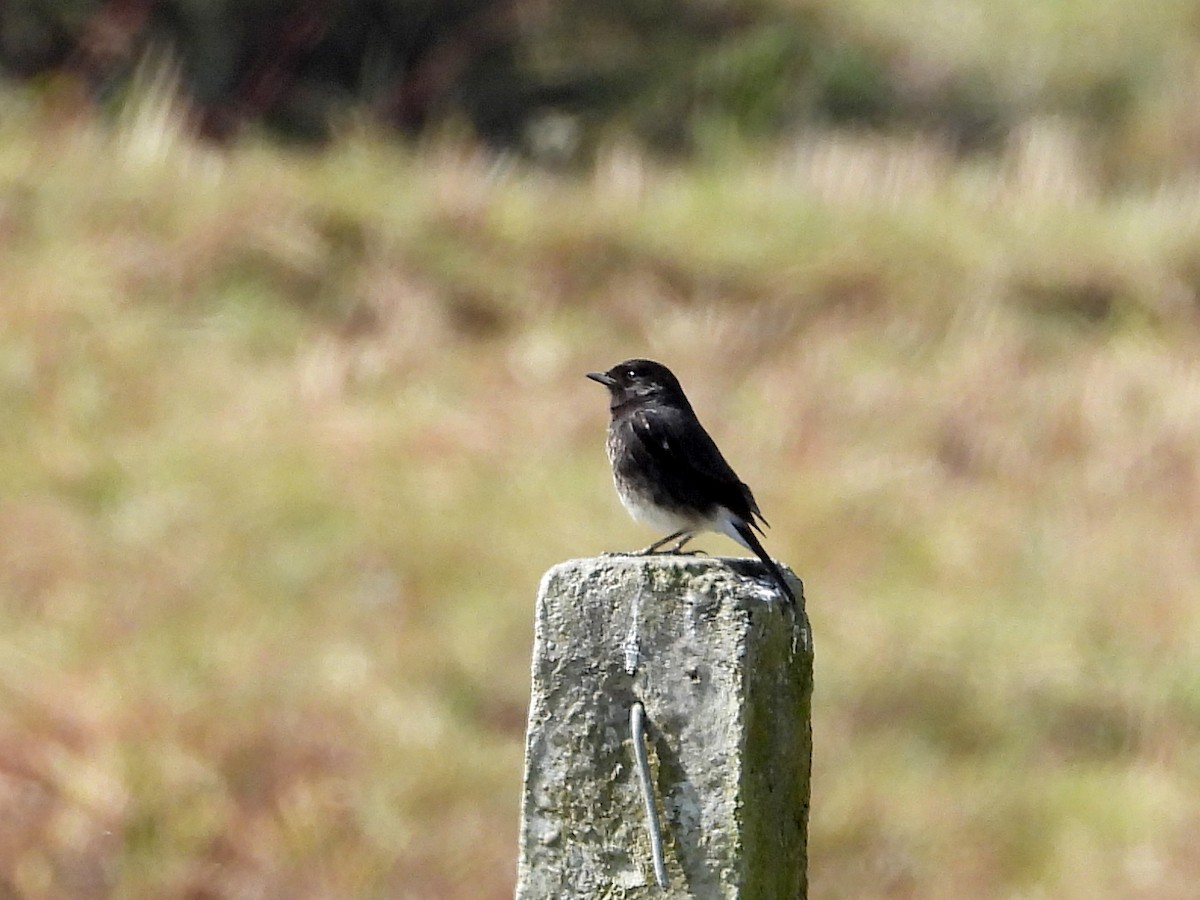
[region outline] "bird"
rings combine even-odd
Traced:
[[[667,366],[653,360],[636,358],[621,362],[604,372],[586,372],[586,377],[605,386],[609,390],[611,419],[607,430],[606,451],[611,466],[614,484],[621,503],[634,519],[668,535],[635,554],[648,556],[672,541],[677,541],[667,552],[677,552],[700,531],[723,533],[756,555],[782,591],[786,604],[794,607],[796,596],[778,566],[767,553],[759,538],[767,523],[749,487],[736,474],[697,417],[677,378]]]

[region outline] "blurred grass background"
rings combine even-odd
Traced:
[[[767,546],[804,578],[817,647],[810,879],[814,898],[1193,897],[1200,871],[1200,189],[1200,22],[1191,3],[855,3],[661,4],[630,25],[631,5],[535,7],[535,38],[510,71],[561,87],[568,62],[586,74],[491,131],[457,80],[405,141],[362,96],[307,111],[323,142],[296,146],[261,132],[268,110],[217,142],[197,136],[196,56],[177,67],[128,50],[98,96],[81,101],[79,65],[24,66],[0,93],[0,895],[16,897],[306,897],[497,898],[512,895],[533,599],[539,574],[556,561],[648,542],[617,504],[603,455],[606,399],[582,374],[636,354],[668,361],[774,525]],[[29,23],[50,4],[6,3],[0,24]]]

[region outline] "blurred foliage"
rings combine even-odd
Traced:
[[[549,161],[586,157],[607,133],[633,131],[653,146],[684,151],[729,137],[764,137],[820,123],[936,132],[958,148],[995,147],[1009,130],[1036,112],[1068,113],[1111,133],[1120,132],[1137,98],[1183,72],[1195,55],[1188,14],[1172,2],[1135,20],[1109,0],[1087,16],[1065,1],[1020,13],[984,0],[912,7],[869,0],[345,0],[7,0],[0,9],[0,68],[15,76],[46,83],[48,74],[66,75],[96,98],[120,98],[147,53],[171,54],[180,64],[182,85],[202,132],[223,138],[256,121],[293,136],[323,139],[349,115],[365,115],[410,134],[445,120],[462,120],[493,145],[521,148]],[[1155,41],[1156,29],[1124,28],[1125,22],[1175,28],[1168,48]]]

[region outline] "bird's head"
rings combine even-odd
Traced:
[[[587,377],[606,386],[610,393],[610,408],[614,409],[632,403],[655,401],[687,406],[687,400],[677,379],[667,367],[655,361],[644,359],[630,359],[615,365],[604,373],[595,372],[587,373]]]

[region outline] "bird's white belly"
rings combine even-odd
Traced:
[[[648,526],[664,535],[683,530],[704,530],[710,526],[694,517],[670,511],[648,501],[638,493],[622,489],[621,485],[616,483],[617,493],[622,504],[633,519]]]

